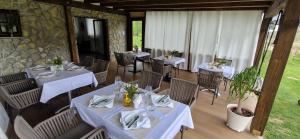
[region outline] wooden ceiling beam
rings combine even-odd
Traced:
[[[251,1],[253,2],[236,3],[238,2],[221,3],[219,4],[213,3],[209,3],[191,4],[174,4],[152,5],[129,5],[115,6],[113,7],[119,9],[119,8],[123,9],[140,8],[181,8],[198,7],[239,7],[237,6],[244,7],[256,7],[254,6],[261,7],[267,7],[267,8],[271,6],[272,2],[267,1],[261,2],[255,2]]]
[[[271,6],[269,8],[266,13],[265,17],[268,18],[275,16],[280,12],[278,11],[284,10],[284,9],[286,5],[286,0],[275,0]]]
[[[181,8],[138,8],[124,9],[128,12],[132,12],[149,11],[212,11],[229,10],[265,10],[268,8],[263,6],[261,7],[244,7],[238,6],[240,7],[197,7]]]
[[[162,5],[179,4],[198,4],[213,3],[217,4],[224,3],[235,3],[254,2],[271,2],[274,0],[121,0],[123,1],[115,0],[102,0],[101,4],[105,6],[114,6],[131,5]]]
[[[87,3],[80,2],[76,1],[68,0],[34,0],[34,1],[47,3],[60,5],[74,7],[84,9],[98,11],[111,13],[123,15],[127,15],[126,14],[124,11],[116,10],[100,6],[94,5]]]

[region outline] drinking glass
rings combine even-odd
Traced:
[[[114,90],[114,94],[115,94],[117,99],[121,98],[120,97],[120,91],[122,83],[121,77],[120,76],[116,76],[115,78],[115,82],[114,83],[116,87]]]

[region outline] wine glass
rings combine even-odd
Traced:
[[[147,90],[146,94],[149,95],[152,93],[152,86],[151,85],[147,85],[145,88],[146,92]]]
[[[116,87],[114,91],[114,93],[116,96],[116,98],[119,98],[120,96],[120,92],[122,81],[120,76],[116,76],[115,78],[115,82],[114,83]]]

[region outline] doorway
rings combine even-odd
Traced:
[[[107,25],[107,21],[104,19],[98,19],[83,17],[75,17],[75,31],[76,35],[78,52],[80,60],[83,60],[86,56],[90,56],[96,58],[94,59],[98,59],[109,60],[110,56],[109,55],[108,40],[107,36],[108,32]]]
[[[132,42],[134,50],[136,48],[138,48],[138,50],[142,50],[143,46],[143,21],[141,20],[133,20],[132,23]]]

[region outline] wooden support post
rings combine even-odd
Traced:
[[[64,7],[65,16],[66,24],[67,34],[69,45],[71,57],[71,59],[74,63],[79,64],[80,60],[79,61],[79,56],[76,42],[76,38],[74,26],[73,17],[71,11],[71,7],[65,6]]]
[[[280,28],[280,32],[278,42],[275,46],[270,60],[265,79],[262,89],[261,95],[260,95],[256,109],[254,118],[251,125],[251,133],[258,135],[262,135],[264,131],[266,125],[273,105],[277,90],[278,90],[283,73],[289,57],[290,51],[292,47],[299,23],[300,15],[300,0],[288,0],[286,4],[284,17],[283,22]]]
[[[272,18],[264,18],[261,25],[259,37],[257,45],[255,57],[253,65],[256,67],[258,67],[260,63],[261,59],[261,54],[262,56],[264,45],[265,47],[265,42],[266,38],[269,25],[272,20]]]

